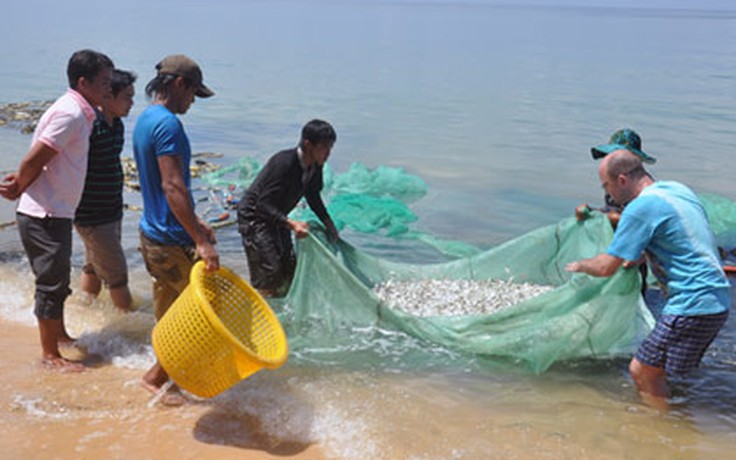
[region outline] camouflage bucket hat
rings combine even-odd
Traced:
[[[591,153],[594,159],[599,159],[617,150],[626,150],[640,157],[643,162],[651,164],[655,163],[656,159],[650,156],[641,150],[641,138],[636,132],[630,129],[622,129],[617,131],[612,135],[608,144],[604,144],[591,148]]]

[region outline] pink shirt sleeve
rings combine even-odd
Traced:
[[[18,212],[39,218],[48,217],[73,218],[82,193],[87,167],[87,158],[94,111],[78,92],[70,90],[52,105],[42,117],[34,134],[33,142],[41,142],[52,148],[57,152],[44,167],[39,176],[21,195],[17,208]]]

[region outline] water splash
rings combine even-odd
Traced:
[[[36,320],[32,310],[33,301],[34,281],[33,275],[25,262],[7,262],[0,265],[0,316],[7,320],[25,325],[32,326],[36,326]]]

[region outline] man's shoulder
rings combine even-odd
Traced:
[[[673,204],[677,202],[683,202],[699,203],[699,200],[694,191],[684,184],[674,181],[657,181],[643,190],[641,194],[632,202],[648,203],[646,204],[657,203],[668,203]]]
[[[63,117],[69,119],[83,119],[84,115],[83,107],[79,101],[69,91],[55,100],[53,104],[46,110],[42,116],[41,120],[47,120],[54,118]]]
[[[151,103],[146,107],[144,108],[140,116],[155,113],[172,113],[166,109],[164,105],[156,103]]]
[[[273,154],[271,158],[290,159],[296,158],[297,156],[297,149],[295,148],[288,148],[290,149],[285,149]]]
[[[50,145],[56,145],[55,150],[59,150],[64,145],[81,137],[88,138],[92,132],[94,119],[94,109],[77,93],[70,89],[50,106],[41,117],[34,132],[34,141],[42,140]]]
[[[626,204],[621,214],[621,220],[628,220],[632,219],[640,221],[649,221],[655,211],[659,213],[662,206],[666,206],[666,200],[664,200],[662,194],[658,192],[651,185],[647,187],[632,200]]]
[[[647,187],[647,189],[641,193],[634,199],[626,205],[622,214],[622,218],[624,214],[631,216],[636,215],[643,216],[647,216],[656,209],[660,208],[667,203],[662,194],[660,193],[653,193],[656,191],[650,187]]]
[[[136,121],[135,130],[140,132],[142,130],[156,131],[162,129],[166,131],[172,131],[183,130],[183,127],[178,117],[168,110],[159,105],[155,104],[146,108],[141,114]]]
[[[643,193],[646,192],[653,194],[661,194],[659,195],[670,193],[689,194],[693,194],[692,190],[686,185],[680,182],[671,180],[666,180],[662,181],[656,181],[649,186],[645,188]]]
[[[153,123],[167,120],[179,122],[178,117],[173,113],[162,105],[158,104],[151,104],[142,112],[138,119],[139,122]]]
[[[266,166],[271,168],[278,167],[287,167],[295,163],[298,163],[298,157],[296,149],[292,148],[293,149],[288,149],[282,150],[272,155],[268,160]]]

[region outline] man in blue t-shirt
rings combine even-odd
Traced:
[[[669,395],[666,376],[684,373],[698,367],[704,353],[727,319],[730,306],[730,285],[721,266],[716,247],[703,207],[694,193],[684,185],[671,181],[655,181],[644,169],[641,158],[623,148],[604,156],[599,168],[599,175],[603,188],[617,202],[625,205],[612,242],[606,252],[592,258],[569,263],[566,267],[568,271],[585,273],[595,276],[612,276],[621,265],[633,265],[644,254],[653,272],[661,284],[667,301],[654,329],[639,347],[630,364],[629,369],[640,393],[646,402],[661,408],[666,407],[666,399]]]
[[[146,85],[146,93],[154,102],[138,118],[133,135],[134,151],[143,200],[143,213],[140,223],[140,237],[141,251],[147,269],[154,279],[153,292],[156,319],[160,319],[188,284],[190,271],[196,260],[203,260],[208,270],[218,270],[219,256],[215,247],[214,230],[196,216],[190,186],[191,178],[190,171],[191,151],[188,138],[177,115],[186,113],[196,97],[205,98],[214,94],[203,82],[201,68],[185,55],[172,55],[165,58],[156,65],[157,76]],[[155,395],[168,382],[168,375],[158,361],[142,377],[141,384]],[[174,386],[160,399],[164,404],[177,405],[185,402]]]
[[[626,128],[618,130],[611,135],[608,143],[595,146],[590,149],[591,155],[595,160],[603,158],[610,153],[622,149],[629,151],[639,157],[644,163],[651,164],[656,163],[656,159],[642,150],[642,140],[638,133],[631,129]],[[607,214],[612,225],[615,229],[624,206],[622,204],[615,202],[609,193],[604,193],[604,205],[599,208],[590,207],[587,203],[581,205],[576,208],[575,213],[577,220],[581,221],[588,217],[591,211],[600,211]]]
[[[623,149],[628,151],[639,157],[643,163],[652,164],[656,163],[656,159],[642,150],[642,140],[638,133],[631,129],[626,128],[618,130],[612,134],[607,144],[603,144],[592,147],[590,151],[593,159],[598,160],[615,151]],[[600,208],[593,208],[586,204],[582,204],[576,208],[575,213],[577,220],[581,221],[585,219],[590,215],[591,211],[598,211],[606,213],[612,226],[615,230],[624,207],[624,204],[615,202],[609,193],[604,193],[604,206]],[[648,272],[646,264],[640,264],[639,267],[642,279],[641,293],[644,296],[648,287],[647,282]]]

